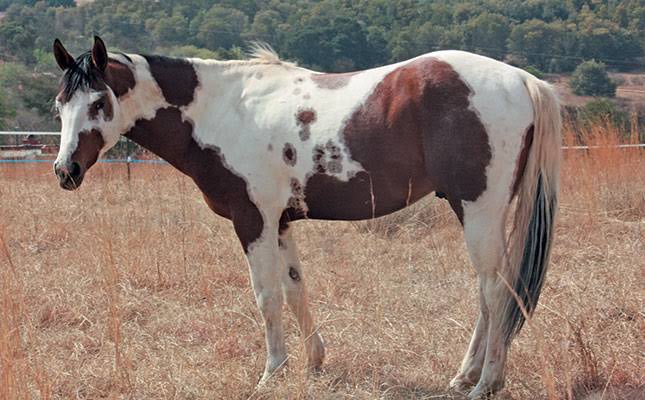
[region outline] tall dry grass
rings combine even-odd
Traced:
[[[477,311],[476,278],[469,261],[458,222],[443,200],[428,198],[411,210],[379,220],[356,224],[308,221],[297,224],[296,232],[316,320],[327,343],[328,358],[321,374],[307,375],[304,366],[304,352],[292,316],[284,320],[291,356],[286,373],[278,375],[265,389],[254,390],[264,363],[263,327],[250,288],[242,253],[229,223],[211,214],[190,181],[166,166],[136,166],[128,182],[124,166],[100,165],[91,170],[82,189],[70,194],[59,189],[48,165],[1,165],[0,170],[0,399],[201,398],[421,399],[460,398],[445,389],[465,351]],[[637,399],[645,397],[643,371],[645,356],[643,229],[645,222],[645,151],[601,148],[565,152],[560,215],[550,273],[534,319],[514,342],[507,368],[507,386],[498,398]],[[581,137],[592,145],[614,144],[618,137],[613,129],[597,127]]]

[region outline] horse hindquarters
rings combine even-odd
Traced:
[[[514,157],[519,163],[515,185],[510,181],[489,176],[487,189],[476,201],[464,204],[464,232],[467,245],[473,264],[480,277],[480,314],[474,334],[458,375],[450,383],[461,390],[477,382],[476,387],[469,393],[469,398],[480,398],[498,390],[504,385],[504,368],[508,346],[523,324],[525,316],[530,314],[535,308],[546,272],[551,243],[558,185],[560,142],[560,117],[558,103],[549,86],[532,77],[523,77],[534,110],[532,143],[527,140],[525,144],[528,152],[522,166],[522,157],[519,153]],[[508,199],[518,195],[517,205],[513,218],[513,229],[507,242],[505,231],[506,216],[510,207]],[[494,164],[488,172],[496,170]],[[504,168],[514,168],[513,164]]]

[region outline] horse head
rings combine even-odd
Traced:
[[[67,190],[73,190],[79,187],[87,170],[92,166],[103,153],[115,145],[124,131],[124,120],[119,98],[134,85],[134,75],[127,61],[127,56],[121,56],[117,59],[109,56],[105,44],[99,37],[95,37],[93,48],[74,59],[57,38],[53,46],[54,55],[58,65],[64,72],[55,106],[61,121],[61,137],[59,153],[54,164],[54,169],[61,187]]]

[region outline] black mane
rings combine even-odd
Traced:
[[[78,56],[73,66],[65,71],[62,81],[64,100],[68,102],[77,90],[82,90],[97,86],[101,84],[103,80],[103,74],[93,64],[91,52],[89,51]]]

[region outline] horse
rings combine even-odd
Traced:
[[[325,354],[323,341],[308,308],[305,281],[293,237],[292,222],[305,219],[358,220],[375,218],[400,210],[433,193],[446,199],[462,225],[468,252],[479,277],[480,311],[467,352],[450,386],[473,399],[483,397],[502,389],[508,347],[536,306],[548,266],[557,206],[561,137],[559,102],[550,86],[527,72],[492,59],[461,51],[437,51],[398,63],[362,71],[345,73],[318,73],[282,60],[268,45],[255,45],[251,59],[224,61],[107,52],[104,42],[96,36],[91,50],[74,58],[57,38],[52,46],[57,64],[64,72],[55,105],[62,122],[60,149],[53,168],[62,189],[78,189],[88,169],[123,136],[158,155],[194,181],[212,212],[230,220],[246,256],[255,298],[264,322],[267,358],[260,384],[265,383],[287,360],[282,321],[283,301],[294,314],[305,342],[308,367],[320,368]]]

